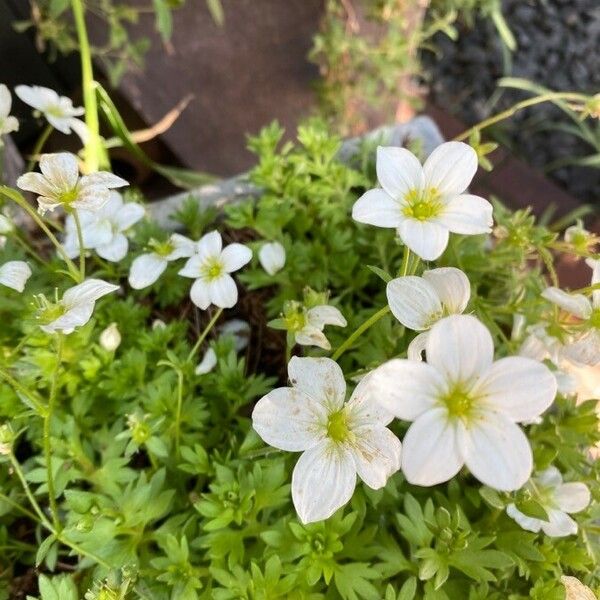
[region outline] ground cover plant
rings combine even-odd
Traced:
[[[366,142],[349,163],[339,160],[340,141],[318,120],[300,126],[296,142],[282,142],[283,130],[274,123],[249,140],[257,161],[248,178],[262,190],[258,197],[217,209],[201,209],[192,196],[173,216],[169,230],[152,220],[141,193],[111,171],[107,143],[99,134],[101,114],[122,146],[174,181],[192,183],[193,173],[152,164],[133,140],[105,90],[94,81],[83,19],[76,22],[81,53],[85,107],[77,107],[51,90],[24,84],[13,91],[53,128],[78,135],[84,145],[80,153],[43,153],[44,132],[28,169],[13,186],[0,185],[0,557],[0,597],[51,600],[162,600],[304,598],[411,600],[592,598],[598,591],[598,370],[600,366],[600,257],[595,236],[570,215],[557,223],[537,222],[529,210],[511,211],[496,200],[467,192],[477,168],[491,168],[483,130],[530,105],[561,99],[586,119],[598,118],[598,98],[568,92],[544,93],[486,121],[423,156],[416,139],[406,148],[391,147],[384,137]],[[589,286],[562,290],[554,263],[564,255],[589,267]],[[0,136],[16,130],[11,91],[0,85]]]

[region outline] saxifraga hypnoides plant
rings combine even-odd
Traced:
[[[299,128],[298,143],[280,146],[282,130],[271,125],[250,141],[259,161],[249,177],[263,190],[260,199],[226,207],[224,223],[190,200],[174,217],[184,232],[168,234],[146,217],[139,195],[124,189],[128,182],[110,173],[95,118],[86,113],[85,161],[67,153],[40,155],[39,168],[20,177],[16,187],[35,194],[38,211],[18,189],[1,186],[0,365],[0,598],[36,593],[41,600],[294,599],[477,600],[586,598],[598,590],[598,396],[600,360],[600,265],[596,238],[577,223],[563,234],[537,222],[527,209],[515,212],[466,191],[488,148],[479,143],[482,126],[466,133],[471,145],[456,140],[441,145],[424,161],[404,148],[364,146],[354,168],[337,160],[340,142],[315,123]],[[46,116],[53,127],[82,132],[81,110],[44,88],[19,88],[16,94]],[[560,255],[589,264],[590,284],[580,290],[562,291],[553,266]],[[0,132],[15,130],[9,90],[0,87]],[[582,111],[598,116],[597,98],[562,95]],[[39,230],[29,235],[17,224],[24,211]]]

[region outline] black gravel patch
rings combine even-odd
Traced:
[[[488,20],[478,20],[472,28],[460,23],[458,41],[454,42],[440,33],[433,39],[440,53],[436,56],[428,52],[422,56],[429,78],[431,99],[437,105],[472,125],[528,96],[525,92],[513,90],[498,91],[496,80],[507,75],[524,78],[554,90],[583,92],[592,94],[600,92],[600,0],[503,0],[503,14],[519,45],[507,62],[495,26]],[[586,156],[592,153],[591,146],[576,137],[552,128],[558,123],[572,123],[559,109],[545,103],[524,111],[493,131],[493,135],[529,164],[541,169],[570,156]],[[549,176],[581,201],[600,203],[600,169],[585,167],[562,167],[547,171]],[[588,121],[592,126],[598,128],[598,121]]]

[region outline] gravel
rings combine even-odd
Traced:
[[[456,43],[440,33],[434,40],[439,51],[438,55],[427,53],[423,57],[430,81],[431,96],[434,103],[470,124],[474,124],[528,96],[517,90],[497,91],[496,81],[506,75],[524,78],[555,90],[600,93],[600,1],[594,0],[503,0],[503,14],[519,46],[512,55],[510,70],[505,70],[502,46],[494,26],[489,20],[478,20],[472,29],[460,24],[460,37]],[[572,156],[585,156],[591,154],[591,147],[574,136],[552,128],[557,122],[571,123],[570,119],[553,106],[545,104],[523,111],[494,132],[500,140],[531,165],[544,169],[555,161]],[[585,202],[600,202],[600,169],[580,167],[563,167],[549,171],[548,175],[572,194]],[[590,124],[600,127],[597,121]]]

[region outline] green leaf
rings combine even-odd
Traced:
[[[36,567],[42,564],[46,557],[50,549],[57,539],[55,535],[51,534],[43,540],[38,549],[36,555]]]
[[[171,37],[173,27],[171,9],[165,0],[153,0],[153,4],[155,13],[155,25],[157,30],[160,34],[164,42],[168,41]]]
[[[225,17],[223,8],[221,0],[207,0],[207,6],[212,17],[216,24],[221,27],[223,26],[225,21]]]
[[[415,598],[417,587],[417,582],[416,577],[411,577],[406,580],[400,589],[399,594],[398,592],[397,600],[412,600]]]
[[[379,277],[386,283],[388,283],[392,280],[392,276],[384,270],[376,266],[372,265],[367,265],[367,268],[370,270]]]

